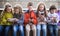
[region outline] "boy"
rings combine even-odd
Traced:
[[[32,6],[33,6],[31,2],[29,2],[27,8],[28,6],[28,11],[25,13],[24,18],[24,23],[26,27],[26,35],[29,36],[30,32],[30,30],[33,30],[33,36],[36,36],[36,29],[37,19],[35,14],[32,8]]]
[[[55,5],[52,5],[49,10],[51,11],[48,13],[48,27],[50,31],[51,35],[52,36],[58,36],[58,29],[57,24],[59,20],[59,17],[57,13],[56,14],[56,9]],[[55,34],[54,35],[54,33],[55,33]]]

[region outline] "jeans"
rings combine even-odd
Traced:
[[[9,26],[5,26],[5,36],[8,36],[8,32],[10,31],[11,27],[12,26],[7,25]]]
[[[21,31],[21,35],[19,36],[24,36],[24,30],[23,25],[17,26],[19,25],[14,25],[13,28],[13,32],[14,30],[13,35],[13,36],[17,36],[17,32],[18,30]]]
[[[51,36],[58,36],[58,26],[56,25],[49,24],[48,27],[49,31],[50,29]]]
[[[43,36],[48,36],[46,35],[47,33],[47,28],[46,24],[38,24],[37,27],[37,36],[40,36],[41,29],[43,33]]]
[[[1,36],[1,34],[3,30],[4,29],[2,25],[0,25],[0,36]]]

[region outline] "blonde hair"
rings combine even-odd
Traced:
[[[8,4],[6,5],[5,6],[5,7],[3,11],[1,12],[0,19],[4,14],[5,12],[6,14],[6,10],[8,7],[12,7],[12,6]],[[11,8],[11,13],[13,13],[12,10]]]
[[[15,10],[15,9],[19,9],[19,14],[20,14],[24,13],[22,11],[22,7],[19,5],[17,5],[14,7],[14,12]]]

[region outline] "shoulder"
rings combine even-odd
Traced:
[[[24,14],[27,14],[29,11],[30,10],[26,10]]]
[[[54,13],[54,15],[59,15],[56,13]]]

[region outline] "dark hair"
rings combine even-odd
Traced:
[[[50,6],[49,11],[54,10],[52,9],[57,9],[55,5],[51,5],[53,6]]]
[[[37,14],[36,12],[38,18],[38,14],[40,10],[39,11],[40,5],[42,5],[44,6],[44,10],[43,10],[45,14],[46,17],[46,9],[44,4],[42,3],[41,2],[38,6],[37,10]]]

